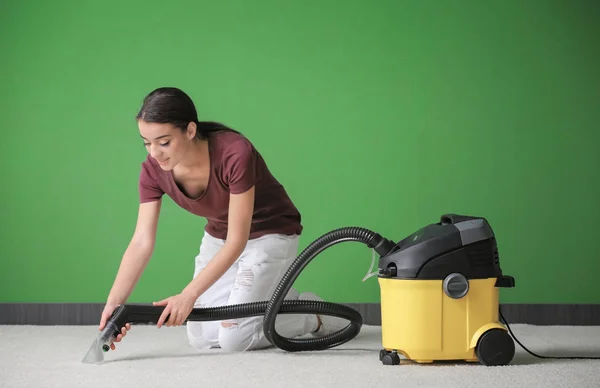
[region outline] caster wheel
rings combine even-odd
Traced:
[[[385,349],[381,349],[379,353],[379,360],[382,361],[385,356],[390,353],[390,352]]]
[[[499,366],[508,365],[513,359],[515,352],[515,345],[513,340],[506,330],[498,329],[491,329],[484,333],[480,338],[476,347],[476,355],[480,363],[487,366]]]
[[[395,352],[389,352],[383,356],[381,360],[384,365],[399,365],[400,363],[400,359],[399,355]]]

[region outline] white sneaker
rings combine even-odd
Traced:
[[[345,319],[333,316],[325,315],[317,315],[319,320],[322,322],[318,330],[311,333],[314,337],[322,337],[344,329],[349,323],[349,321]],[[299,295],[298,300],[306,300],[323,301],[323,299],[311,292],[306,292]]]

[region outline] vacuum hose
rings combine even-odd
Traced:
[[[283,300],[301,272],[310,262],[315,257],[324,250],[341,242],[354,241],[362,243],[373,249],[381,256],[387,255],[396,247],[395,243],[368,229],[357,227],[344,227],[324,234],[305,248],[288,269],[282,278],[270,300],[240,304],[203,308],[194,308],[185,321],[216,321],[265,315],[263,329],[266,337],[275,346],[287,351],[302,351],[321,350],[340,345],[354,338],[359,332],[363,322],[359,312],[347,306],[328,302],[303,300]],[[275,329],[275,322],[278,313],[287,314],[316,314],[333,316],[349,320],[350,324],[341,330],[319,338],[295,338],[291,339],[280,336]],[[110,341],[126,323],[140,323],[157,322],[165,307],[121,305],[115,310],[99,340],[104,351],[108,350]]]
[[[395,247],[394,243],[367,229],[358,227],[345,227],[326,233],[306,247],[287,270],[267,305],[264,315],[264,325],[263,329],[266,337],[272,344],[284,350],[295,351],[320,350],[340,345],[354,338],[359,332],[362,325],[362,317],[358,311],[346,306],[329,302],[311,301],[284,301],[284,298],[301,272],[310,262],[316,256],[324,250],[338,243],[350,241],[360,242],[377,251],[380,256],[386,255]],[[331,315],[349,320],[350,324],[342,330],[320,338],[296,339],[288,339],[281,336],[275,331],[275,323],[277,312],[286,304],[294,304],[304,312]]]

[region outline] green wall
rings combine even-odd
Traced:
[[[4,0],[0,6],[0,77],[1,173],[0,302],[104,302],[134,227],[138,202],[137,179],[145,152],[133,118],[145,94],[159,85],[178,86],[192,94],[202,119],[223,121],[249,135],[302,211],[305,229],[300,248],[337,226],[364,225],[396,241],[449,212],[487,216],[497,234],[503,270],[516,278],[518,288],[502,291],[502,302],[537,303],[600,303],[599,211],[600,33],[598,1],[461,2],[427,1],[188,1],[104,2]],[[190,279],[205,222],[165,201],[155,254],[130,301],[149,302],[179,292]],[[360,282],[370,266],[371,251],[362,245],[350,243],[335,246],[314,259],[295,284],[302,290],[310,289],[335,302],[375,302],[380,299],[376,277]]]

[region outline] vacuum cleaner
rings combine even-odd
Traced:
[[[493,230],[485,218],[445,213],[438,222],[430,224],[397,242],[392,241],[369,229],[358,227],[343,227],[327,233],[310,243],[297,257],[285,273],[269,301],[193,309],[185,321],[211,321],[260,316],[264,316],[263,329],[266,337],[274,346],[289,352],[322,350],[346,343],[359,334],[363,321],[359,312],[345,305],[322,301],[298,300],[283,300],[303,269],[322,251],[342,242],[359,242],[372,249],[379,255],[378,276],[381,298],[382,347],[378,359],[385,365],[400,365],[400,354],[410,361],[425,363],[440,361],[457,361],[478,362],[484,365],[508,365],[515,354],[515,345],[505,326],[498,320],[499,308],[499,288],[514,287],[514,277],[503,275],[500,267],[497,244]],[[164,309],[160,306],[125,304],[117,308],[84,357],[83,362],[100,362],[125,324],[156,324]],[[319,314],[339,317],[350,321],[345,328],[320,338],[285,338],[275,331],[276,314]]]

